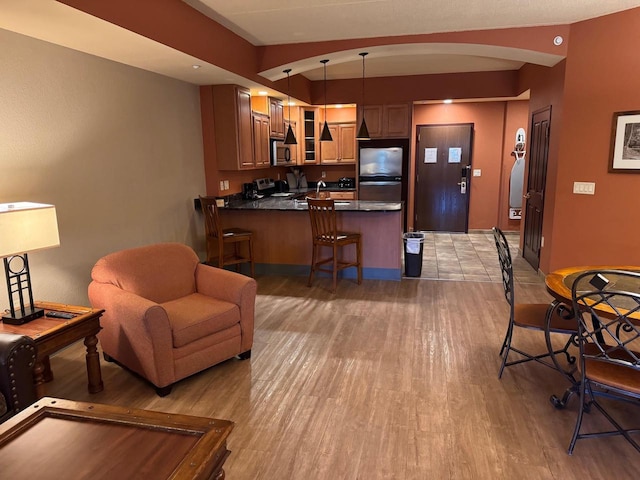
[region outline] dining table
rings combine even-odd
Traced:
[[[584,265],[566,267],[553,271],[545,276],[545,283],[547,291],[554,298],[550,306],[546,321],[545,332],[545,338],[551,358],[559,372],[569,381],[570,385],[561,397],[552,394],[550,401],[558,409],[564,408],[571,396],[578,392],[580,381],[573,375],[576,371],[575,357],[569,357],[569,367],[562,366],[555,355],[551,340],[552,331],[550,327],[552,312],[555,311],[569,322],[575,319],[572,296],[572,287],[579,276],[588,271],[594,271],[594,276],[601,271],[630,271],[640,273],[640,266],[626,265]],[[623,278],[610,275],[608,279],[603,280],[608,285],[615,285],[617,289],[633,288],[637,286],[625,285]],[[615,314],[608,305],[604,304],[593,309],[600,310],[603,315]],[[592,282],[591,286],[577,285],[579,291],[589,288],[596,288]],[[577,336],[577,331],[572,342],[578,348]],[[594,281],[592,276],[583,278],[584,282]]]

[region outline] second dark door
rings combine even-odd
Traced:
[[[538,270],[540,261],[540,251],[542,244],[542,236],[544,197],[549,148],[549,138],[551,115],[551,108],[547,108],[533,113],[529,146],[530,152],[528,170],[527,192],[525,196],[525,222],[523,236],[523,256],[534,269]]]
[[[415,207],[415,230],[457,232],[467,232],[470,184],[471,150],[473,131],[473,124],[458,124],[454,125],[438,125],[418,126],[417,133]]]

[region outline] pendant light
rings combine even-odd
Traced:
[[[282,72],[287,74],[287,91],[288,91],[287,95],[288,102],[287,100],[288,106],[288,123],[289,123],[284,142],[285,145],[293,145],[298,144],[291,126],[290,113],[291,104],[290,99],[290,79],[289,75],[292,69],[286,69]]]
[[[333,141],[331,133],[329,129],[328,124],[326,120],[326,107],[327,103],[326,98],[326,64],[330,61],[326,59],[320,61],[324,67],[324,114],[325,120],[323,128],[320,137],[320,141]]]
[[[362,56],[362,121],[360,127],[357,132],[356,139],[361,140],[369,140],[370,136],[368,130],[365,119],[364,111],[365,99],[365,58],[368,52],[363,52],[358,55]]]

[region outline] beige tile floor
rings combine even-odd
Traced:
[[[495,244],[491,231],[467,234],[457,233],[421,232],[425,234],[421,279],[455,280],[489,282],[501,282],[501,274]],[[530,265],[522,257],[519,248],[519,232],[504,232],[509,244],[514,266],[514,278],[517,283],[539,283],[543,280]]]

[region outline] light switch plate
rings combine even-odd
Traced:
[[[573,187],[573,193],[576,194],[595,195],[595,182],[574,182]]]
[[[474,169],[473,172],[473,176],[476,177],[480,177],[481,175],[481,169]]]

